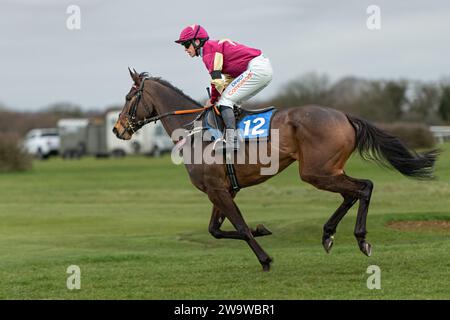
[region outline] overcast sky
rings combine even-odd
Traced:
[[[87,109],[100,109],[113,104],[122,104],[131,84],[127,69],[128,66],[165,78],[197,100],[206,97],[205,89],[209,82],[209,76],[201,60],[188,57],[183,48],[173,42],[186,25],[198,23],[207,29],[212,39],[229,38],[238,42],[261,49],[271,59],[275,75],[270,86],[257,96],[263,99],[271,96],[287,82],[307,72],[327,73],[333,80],[349,74],[369,78],[408,78],[422,80],[437,80],[450,74],[450,0],[371,1],[359,0],[328,1],[322,0],[248,0],[230,1],[111,0],[0,0],[0,103],[17,110],[36,110],[52,103],[66,101],[78,104]],[[366,27],[367,7],[373,3],[381,8],[381,30],[370,30]],[[65,24],[69,16],[66,12],[68,5],[78,5],[81,10],[81,30],[69,30]]]

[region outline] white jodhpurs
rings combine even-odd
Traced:
[[[247,70],[233,80],[226,88],[223,92],[218,102],[218,105],[225,106],[233,108],[234,105],[238,105],[254,96],[266,87],[272,79],[273,70],[269,59],[262,55],[254,58],[249,62]]]

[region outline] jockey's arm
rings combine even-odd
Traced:
[[[211,82],[212,92],[212,96],[211,100],[214,104],[218,99],[218,98],[225,89],[234,79],[230,76],[222,73],[223,63],[223,56],[221,52],[216,52],[214,58],[213,70],[210,73],[212,79]]]
[[[210,73],[211,77],[211,83],[220,94],[222,93],[225,88],[225,84],[223,79],[222,78],[223,58],[223,54],[219,52],[216,52],[214,56],[213,69]]]

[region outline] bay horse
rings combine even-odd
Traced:
[[[383,131],[364,120],[331,108],[312,105],[280,109],[273,114],[270,128],[279,130],[279,145],[277,149],[279,160],[278,171],[272,175],[261,175],[261,164],[235,164],[235,171],[240,187],[244,188],[261,183],[277,174],[294,162],[299,162],[299,178],[319,189],[341,194],[343,201],[323,227],[322,244],[326,252],[330,252],[337,226],[349,209],[359,200],[359,205],[354,232],[359,248],[365,255],[371,256],[372,247],[366,240],[366,220],[373,187],[372,181],[347,176],[344,167],[351,154],[357,149],[362,158],[394,168],[406,176],[421,179],[433,179],[434,164],[439,154],[438,150],[420,153],[410,150],[396,137]],[[138,73],[129,69],[134,84],[126,96],[126,101],[113,130],[118,138],[128,140],[142,126],[152,120],[160,119],[168,134],[194,120],[197,114],[186,112],[194,108],[202,108],[200,104],[166,81],[157,77],[149,77],[147,73]],[[254,229],[248,226],[234,200],[237,192],[233,190],[224,164],[185,164],[192,184],[207,195],[213,206],[209,227],[210,234],[217,239],[224,238],[245,240],[257,257],[264,271],[269,271],[272,259],[255,240],[256,237],[270,235],[270,231],[261,224]],[[226,217],[237,230],[233,231],[221,231],[221,226]],[[243,147],[248,148],[248,142]]]

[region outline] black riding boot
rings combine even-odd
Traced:
[[[236,130],[236,121],[234,113],[233,108],[225,106],[218,106],[225,125],[225,146],[224,146],[226,150],[239,150],[239,143],[238,134]]]

